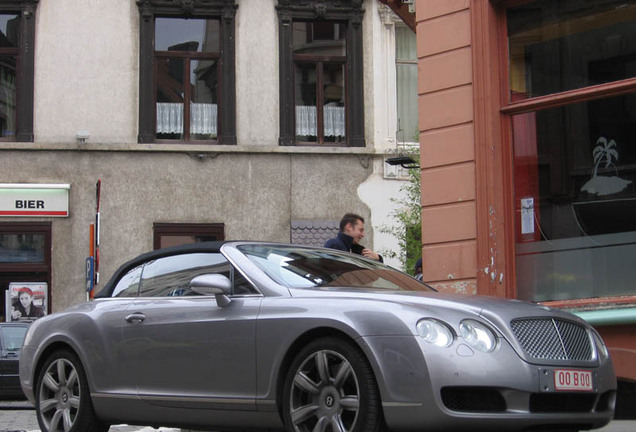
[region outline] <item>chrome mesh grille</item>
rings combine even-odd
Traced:
[[[520,319],[511,321],[511,327],[519,342],[528,355],[536,359],[547,360],[593,360],[593,351],[590,339],[586,330],[583,326],[569,321],[547,318],[535,319]]]

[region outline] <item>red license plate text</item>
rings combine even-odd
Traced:
[[[587,370],[557,369],[554,372],[555,390],[560,391],[593,391],[593,385],[592,372]]]

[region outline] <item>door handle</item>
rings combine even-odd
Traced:
[[[126,316],[125,319],[128,323],[140,323],[144,321],[146,316],[142,313],[136,312],[138,313],[133,313]]]

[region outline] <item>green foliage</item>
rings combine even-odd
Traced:
[[[419,169],[408,169],[409,177],[409,181],[400,188],[400,192],[404,192],[405,197],[398,199],[392,197],[390,201],[398,205],[397,209],[390,214],[396,223],[392,225],[384,225],[379,228],[380,232],[391,235],[397,239],[399,248],[399,251],[387,250],[383,250],[382,254],[390,258],[399,258],[403,269],[410,274],[413,274],[416,261],[421,257],[422,246],[421,231],[421,196],[420,173]],[[419,155],[415,153],[409,153],[410,156],[419,164]]]

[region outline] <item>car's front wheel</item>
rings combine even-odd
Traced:
[[[381,404],[376,382],[371,367],[362,352],[350,342],[336,338],[324,338],[312,342],[302,349],[294,359],[286,377],[283,398],[283,413],[286,429],[291,432],[309,432],[313,431],[332,432],[380,432],[385,430]]]
[[[95,415],[93,408],[85,372],[78,357],[73,353],[67,350],[61,350],[54,353],[45,362],[36,382],[36,411],[39,425],[43,432],[106,432],[110,427],[99,421]]]

